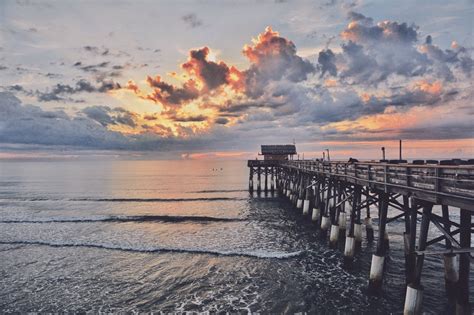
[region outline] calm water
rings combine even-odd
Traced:
[[[402,237],[403,221],[390,225],[391,248],[383,295],[379,297],[367,296],[366,289],[371,257],[375,245],[365,243],[351,268],[343,267],[341,251],[329,249],[309,220],[303,217],[277,196],[250,196],[246,190],[248,175],[245,161],[75,161],[57,162],[0,162],[0,312],[51,311],[212,311],[282,313],[308,312],[313,313],[402,313],[404,289]],[[426,256],[422,281],[425,286],[424,310],[434,314],[447,312],[441,258],[437,256]]]

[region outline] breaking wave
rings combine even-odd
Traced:
[[[244,221],[244,219],[240,218],[215,217],[205,216],[179,216],[157,215],[146,215],[142,216],[108,216],[104,217],[100,216],[94,217],[62,218],[51,218],[37,219],[33,220],[29,219],[0,220],[0,223],[79,223],[102,222],[155,222],[153,221],[162,222],[199,222],[203,223],[208,222],[229,222]]]
[[[204,254],[220,256],[238,256],[267,259],[286,259],[303,255],[305,251],[285,252],[275,251],[269,252],[261,250],[251,251],[236,251],[214,250],[210,249],[188,248],[158,247],[127,247],[116,245],[102,244],[86,243],[64,242],[25,241],[0,241],[0,244],[15,245],[37,245],[55,247],[82,247],[115,250],[134,252],[151,253],[183,253]]]

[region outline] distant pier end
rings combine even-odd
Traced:
[[[254,177],[257,177],[257,193],[275,193],[288,199],[296,208],[313,221],[324,239],[330,234],[329,243],[331,247],[343,249],[346,263],[350,263],[357,254],[362,242],[362,228],[365,224],[367,243],[374,240],[371,213],[371,205],[378,208],[378,229],[375,239],[376,244],[369,275],[369,292],[380,291],[383,283],[384,267],[389,250],[389,234],[385,226],[397,220],[403,221],[405,225],[404,241],[406,292],[404,314],[418,314],[422,312],[423,290],[421,278],[425,255],[443,255],[446,293],[449,302],[455,307],[458,314],[471,314],[472,307],[469,303],[469,285],[470,261],[474,252],[471,242],[474,227],[472,217],[474,213],[474,160],[463,161],[458,159],[440,161],[428,160],[416,160],[409,164],[406,160],[384,160],[380,162],[360,162],[352,159],[348,162],[309,160],[292,160],[297,151],[295,145],[261,145],[262,160],[249,160],[249,192],[254,193]],[[440,236],[428,239],[430,227],[438,230]],[[389,209],[400,212],[389,218]],[[432,208],[436,205],[441,208],[439,213]]]

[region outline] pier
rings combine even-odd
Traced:
[[[280,146],[262,146],[263,160],[249,160],[249,191],[258,193],[275,193],[291,202],[298,211],[312,221],[324,239],[329,235],[329,246],[336,249],[342,242],[345,262],[350,263],[361,245],[364,234],[368,241],[377,242],[368,274],[368,288],[370,293],[377,294],[382,288],[386,258],[389,252],[389,235],[385,227],[396,220],[403,220],[405,226],[404,243],[406,290],[404,314],[421,314],[424,293],[422,277],[423,264],[425,255],[439,255],[443,257],[446,294],[448,301],[456,306],[456,314],[472,314],[469,302],[469,283],[470,263],[474,249],[471,243],[474,226],[472,220],[474,213],[474,164],[472,160],[417,161],[396,160],[376,162],[356,161],[292,160],[297,151],[290,145]],[[428,240],[429,229],[438,229],[440,236]],[[442,207],[441,215],[434,213],[432,208],[436,205]],[[399,213],[388,218],[389,207]],[[376,216],[378,228],[374,236],[373,220]],[[442,243],[442,248],[433,245]]]

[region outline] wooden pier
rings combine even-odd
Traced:
[[[336,162],[309,160],[248,160],[249,171],[249,192],[266,193],[276,191],[278,195],[287,198],[299,209],[313,221],[323,236],[330,234],[329,245],[335,248],[338,243],[343,242],[345,260],[350,263],[362,241],[364,228],[368,241],[374,240],[371,206],[378,208],[378,231],[375,237],[376,249],[373,254],[369,278],[369,292],[377,293],[382,288],[385,259],[388,253],[389,239],[386,226],[396,220],[404,220],[405,277],[407,287],[404,310],[404,314],[418,314],[422,312],[423,288],[421,277],[425,255],[443,255],[446,293],[450,303],[456,303],[456,314],[471,314],[471,307],[469,303],[469,283],[470,261],[474,252],[471,242],[473,232],[474,198],[474,165],[450,165],[428,164],[423,161],[415,161],[409,164],[405,161],[377,162]],[[428,239],[429,228],[439,230],[440,236],[433,239]],[[440,205],[442,209],[441,216],[432,212],[434,205]],[[400,212],[392,218],[388,217],[388,207]],[[453,160],[442,164],[462,164]],[[433,244],[443,244],[442,250]],[[254,188],[255,176],[258,183]],[[427,161],[433,164],[438,161]]]

